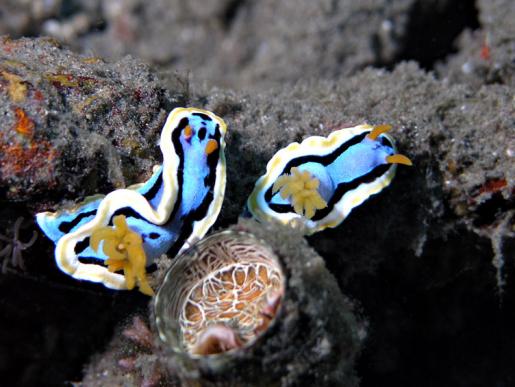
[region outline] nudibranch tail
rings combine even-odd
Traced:
[[[173,256],[186,249],[195,241],[203,237],[215,221],[221,209],[226,186],[225,143],[224,138],[227,128],[223,120],[211,112],[194,108],[176,108],[170,113],[162,130],[159,144],[163,155],[163,164],[155,169],[149,181],[111,192],[105,196],[99,195],[89,198],[72,209],[37,214],[36,220],[46,235],[56,243],[55,254],[56,263],[61,270],[78,279],[99,282],[110,288],[125,289],[137,286],[147,294],[153,293],[145,278],[146,266],[152,265],[157,258],[167,252]],[[118,245],[108,242],[122,238],[124,242]]]
[[[391,129],[391,125],[370,126],[365,124],[350,128],[346,128],[333,132],[326,138],[317,136],[309,137],[301,143],[293,143],[276,153],[267,165],[266,174],[259,178],[247,202],[248,210],[260,221],[276,221],[294,226],[300,226],[308,233],[313,233],[329,227],[337,227],[354,208],[389,185],[393,178],[397,164],[412,165],[411,161],[406,156],[397,154],[393,140],[387,133]]]

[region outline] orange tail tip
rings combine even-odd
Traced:
[[[392,126],[390,125],[384,124],[386,125],[380,125],[374,126],[374,127],[371,132],[367,135],[368,138],[372,140],[376,140],[379,136],[380,135],[387,132],[391,130]]]
[[[389,155],[386,159],[386,162],[390,164],[401,164],[409,166],[412,166],[413,164],[411,160],[407,157],[403,155],[399,154],[395,154],[390,156]]]

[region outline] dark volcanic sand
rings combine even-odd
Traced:
[[[8,235],[18,215],[30,219],[37,211],[54,209],[64,202],[145,180],[161,157],[156,143],[167,112],[178,105],[207,108],[222,116],[228,124],[227,148],[228,178],[225,202],[216,227],[234,225],[255,182],[276,150],[310,135],[328,135],[332,130],[364,122],[392,124],[399,151],[414,160],[413,168],[401,167],[391,186],[356,209],[340,227],[307,238],[310,245],[322,256],[344,295],[352,299],[364,340],[355,367],[362,386],[515,385],[515,306],[514,255],[515,98],[515,2],[508,0],[489,1],[411,0],[353,2],[294,0],[252,2],[243,0],[191,1],[180,0],[58,1],[4,2],[0,6],[0,31],[13,37],[0,40],[0,233]],[[153,362],[156,355],[130,344],[118,334],[134,313],[148,315],[147,298],[137,293],[114,292],[97,285],[70,280],[55,267],[52,244],[42,237],[24,253],[27,269],[11,268],[0,277],[0,372],[4,385],[55,385],[84,379],[83,369],[88,369],[87,383],[108,383],[98,377],[103,367],[108,374],[116,362],[102,362],[102,352],[108,347],[126,355],[144,353]],[[19,77],[25,89],[24,98],[13,96],[11,73]],[[115,371],[127,375],[125,383],[138,383],[142,369]],[[286,372],[284,381],[302,384],[302,375]],[[33,224],[22,231],[22,242],[30,239]],[[29,118],[20,128],[20,110]],[[47,34],[56,39],[35,38]]]

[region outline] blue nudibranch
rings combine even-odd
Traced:
[[[119,241],[130,240],[137,244],[138,255],[146,256],[146,266],[152,264],[157,257],[166,252],[175,255],[189,247],[194,241],[203,237],[216,219],[220,211],[225,191],[226,177],[226,168],[224,155],[226,126],[223,120],[211,112],[194,108],[176,108],[169,115],[161,133],[160,146],[163,156],[163,165],[156,168],[152,176],[147,182],[111,192],[105,196],[100,195],[92,196],[72,209],[37,214],[37,223],[46,235],[56,244],[55,257],[58,268],[77,279],[103,283],[107,287],[117,289],[132,288],[127,278],[114,271],[122,267],[119,263],[109,257],[103,251],[109,249],[108,243],[99,239],[99,234],[112,236],[118,233]],[[104,261],[113,267],[106,268]],[[98,247],[104,245],[105,249]]]
[[[246,204],[253,216],[259,220],[268,221],[277,220],[285,224],[304,227],[308,235],[330,227],[336,227],[346,218],[353,208],[359,205],[372,195],[377,193],[390,184],[395,173],[396,164],[411,165],[411,161],[405,156],[396,153],[393,140],[384,133],[392,128],[388,125],[372,126],[365,124],[354,127],[341,129],[330,134],[328,138],[317,136],[307,138],[300,144],[295,142],[276,153],[267,165],[266,175],[259,178]]]

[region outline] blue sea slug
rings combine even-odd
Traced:
[[[405,156],[397,154],[392,138],[384,133],[392,128],[388,125],[372,126],[365,124],[353,127],[341,129],[330,134],[327,138],[318,136],[309,137],[301,143],[293,143],[276,153],[267,165],[266,174],[259,178],[247,202],[248,208],[254,217],[263,221],[277,220],[281,223],[303,227],[308,234],[339,225],[355,207],[390,184],[395,173],[396,164],[412,165],[411,161]]]
[[[163,253],[177,254],[205,235],[218,216],[224,196],[226,180],[226,168],[224,155],[226,126],[223,120],[211,112],[194,108],[176,108],[169,115],[161,133],[160,146],[163,157],[163,164],[156,168],[152,176],[147,182],[111,192],[105,196],[101,195],[92,196],[71,209],[39,213],[36,218],[38,224],[45,234],[56,244],[55,257],[58,267],[66,273],[77,279],[103,283],[107,287],[117,289],[131,288],[136,281],[141,290],[143,285],[146,294],[152,293],[146,286],[144,277],[136,267],[141,267],[141,260],[145,259],[144,267],[148,267]],[[133,244],[129,249],[124,240]]]

